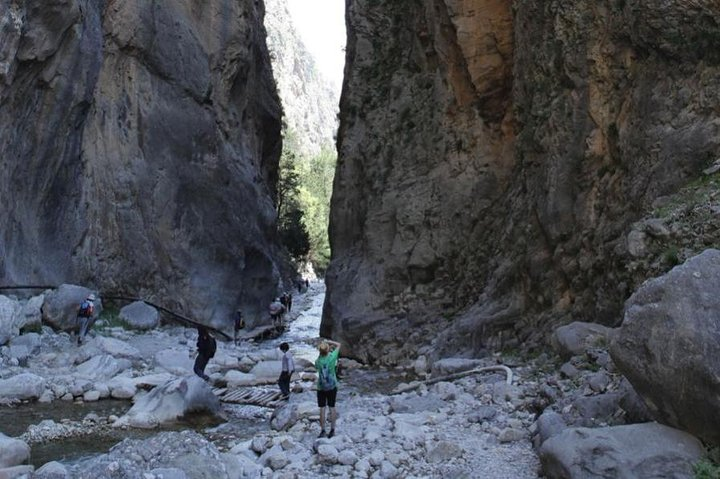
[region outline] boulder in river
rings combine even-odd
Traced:
[[[143,301],[137,301],[123,307],[120,311],[119,318],[133,328],[137,329],[146,330],[153,329],[157,327],[159,323],[159,313],[157,309],[149,305]]]
[[[713,444],[720,444],[720,397],[717,393],[720,388],[720,329],[718,322],[720,303],[720,250],[710,249],[674,268],[665,275],[645,282],[626,302],[624,319],[611,344],[610,352],[614,362],[645,402],[654,418],[660,422],[689,432]]]
[[[23,373],[4,380],[0,380],[0,401],[5,400],[17,400],[36,399],[40,397],[45,390],[46,382],[44,378],[30,373]]]
[[[14,466],[22,464],[29,458],[30,452],[30,447],[24,442],[18,439],[12,438],[0,433],[0,469]]]
[[[198,376],[189,376],[169,381],[138,398],[127,414],[120,418],[114,424],[115,428],[128,425],[132,427],[143,428],[154,428],[161,424],[175,421],[179,418],[188,414],[198,412],[217,413],[220,408],[219,400],[213,393],[209,385]]]

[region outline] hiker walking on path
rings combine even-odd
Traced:
[[[216,351],[216,341],[209,333],[209,332],[205,327],[199,326],[198,329],[198,338],[197,343],[198,355],[195,361],[193,371],[200,377],[208,382],[209,378],[204,372],[205,368],[210,360],[214,355]]]
[[[285,306],[280,302],[280,298],[275,298],[275,300],[270,304],[269,309],[270,315],[272,319],[274,327],[282,324],[282,317],[285,311]]]
[[[245,322],[242,313],[239,308],[233,315],[234,325],[234,343],[236,347],[238,344],[238,339],[239,331],[245,327]]]
[[[89,328],[93,322],[94,308],[94,302],[96,298],[94,294],[91,294],[80,304],[77,315],[77,320],[79,324],[79,329],[77,341],[78,345],[82,344],[84,338],[87,334]]]
[[[336,418],[337,416],[335,407],[337,392],[337,378],[335,373],[341,344],[330,340],[325,340],[318,345],[319,355],[315,362],[315,367],[318,375],[317,392],[318,407],[320,408],[320,423],[321,431],[319,437],[333,437],[335,433]],[[325,409],[326,405],[330,410],[330,431],[326,434],[325,427]]]
[[[281,392],[286,400],[288,399],[290,394],[290,385],[291,377],[294,372],[295,368],[293,356],[289,351],[289,345],[287,342],[283,342],[278,348],[283,352],[282,361],[282,367],[278,383]]]

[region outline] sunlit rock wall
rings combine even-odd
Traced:
[[[658,197],[671,193],[693,178],[720,153],[719,81],[720,6],[710,0],[649,2],[628,0],[534,2],[426,0],[422,1],[354,0],[348,2],[349,37],[338,146],[340,158],[335,183],[330,230],[333,254],[321,333],[343,341],[349,353],[362,359],[392,362],[419,354],[478,354],[488,349],[537,344],[552,325],[573,319],[611,324],[619,322],[621,305],[635,286],[628,270],[628,228]]]

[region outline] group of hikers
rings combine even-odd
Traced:
[[[314,364],[318,377],[316,386],[317,394],[317,403],[320,410],[320,437],[326,437],[330,438],[334,436],[337,415],[335,409],[337,394],[337,372],[340,343],[329,340],[323,340],[318,347],[318,356]],[[198,326],[197,353],[193,368],[194,373],[205,381],[209,381],[209,376],[204,371],[209,361],[215,354],[217,347],[216,341],[205,326]],[[277,382],[283,399],[290,399],[290,384],[292,375],[295,371],[295,364],[288,342],[282,342],[279,347],[282,354],[280,375]],[[77,321],[79,328],[77,339],[78,346],[82,343],[94,319],[95,307],[94,303],[96,299],[95,294],[89,294],[86,299],[81,302],[77,314]],[[292,310],[292,294],[285,292],[271,303],[269,309],[270,315],[274,325],[282,325],[283,315]],[[239,333],[245,327],[245,321],[241,310],[237,310],[233,315],[234,343],[238,345]],[[326,408],[329,409],[330,429],[326,432]]]

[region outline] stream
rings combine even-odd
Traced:
[[[88,414],[94,414],[102,418],[112,415],[121,416],[132,406],[131,402],[124,400],[105,399],[97,402],[77,402],[56,400],[48,404],[38,402],[23,404],[16,407],[0,407],[0,432],[15,438],[26,432],[29,426],[48,420],[58,423],[81,423]],[[268,429],[271,410],[254,406],[223,404],[223,411],[227,420],[223,422],[213,417],[197,414],[160,429],[165,431],[174,430],[193,429],[202,434],[222,449],[227,449],[237,442],[250,439],[258,433]],[[116,429],[105,427],[85,436],[60,439],[31,445],[31,457],[29,462],[37,468],[50,461],[58,461],[68,465],[83,459],[106,452],[114,445],[126,438],[143,439],[157,434],[158,430],[126,429]],[[299,313],[280,337],[258,343],[259,350],[277,350],[281,342],[288,342],[295,358],[314,362],[317,356],[318,334],[325,292],[324,284],[315,282],[306,294],[297,296],[294,306]],[[349,396],[373,393],[388,393],[400,382],[412,380],[402,372],[377,368],[373,369],[357,368],[345,372],[340,379],[341,394]],[[152,344],[152,338],[139,336],[136,342]]]

